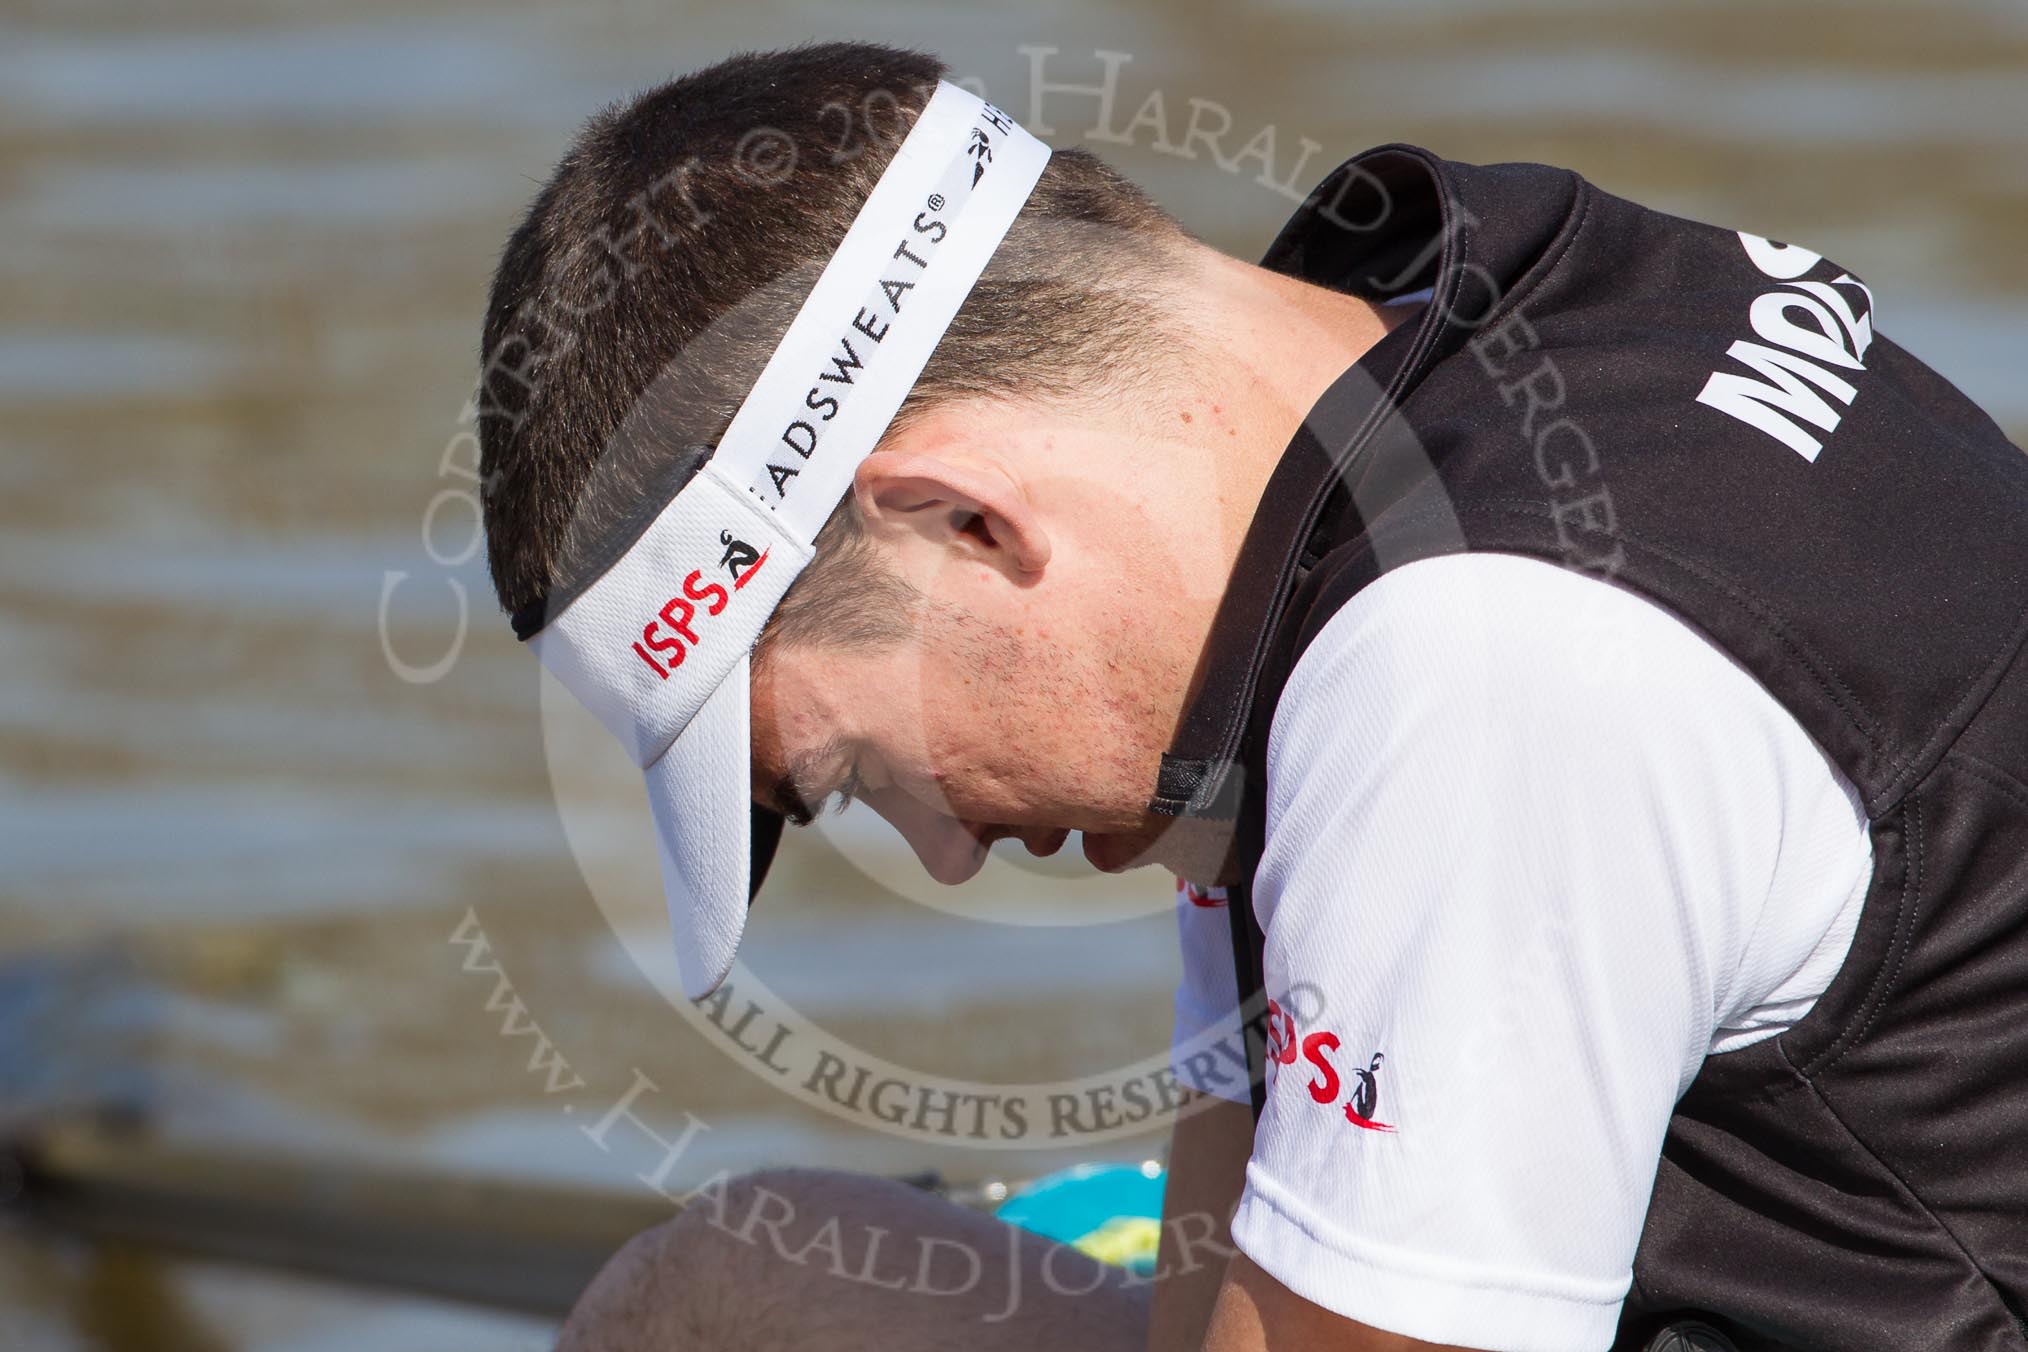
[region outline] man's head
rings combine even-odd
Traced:
[[[1260,480],[1215,464],[1253,446],[1204,377],[1207,350],[1222,341],[1289,341],[1289,333],[1224,329],[1240,267],[1193,242],[1142,193],[1083,150],[1056,151],[883,438],[816,539],[816,554],[773,613],[754,653],[752,711],[755,798],[803,819],[834,790],[854,790],[905,833],[934,875],[955,882],[975,872],[992,837],[1015,834],[1045,852],[1080,828],[1097,863],[1124,865],[1154,832],[1145,804],[1192,676],[1204,626]],[[501,605],[515,612],[597,573],[710,453],[944,71],[921,54],[854,43],[737,57],[614,106],[587,125],[506,246],[487,313],[479,414],[490,562]]]
[[[866,795],[892,816],[908,812],[896,790],[945,823],[1043,827],[1092,768],[1061,761],[1091,737],[1057,739],[1117,700],[1077,658],[1092,648],[1067,607],[1047,623],[1045,525],[1033,487],[1005,473],[1011,462],[1041,472],[1055,447],[1023,445],[1022,411],[1132,398],[1181,355],[1167,318],[1184,234],[1148,198],[1084,151],[1059,151],[930,361],[879,453],[819,536],[817,554],[771,618],[756,656],[757,790],[799,816],[857,767]],[[941,75],[942,64],[924,55],[853,43],[737,57],[606,110],[584,130],[506,247],[487,316],[481,426],[491,568],[502,605],[513,611],[601,563],[607,546],[715,441]],[[939,876],[955,876],[972,840],[912,823],[909,832]],[[1148,780],[1120,787],[1136,809]]]

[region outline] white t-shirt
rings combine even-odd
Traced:
[[[1296,1294],[1350,1318],[1427,1341],[1544,1352],[1610,1346],[1673,1106],[1706,1059],[1775,1035],[1804,1015],[1843,962],[1871,874],[1871,848],[1859,795],[1797,723],[1745,670],[1669,610],[1614,584],[1533,558],[1470,553],[1413,562],[1370,584],[1330,619],[1296,666],[1275,712],[1268,752],[1265,850],[1253,884],[1273,1013],[1270,1088],[1232,1233],[1240,1250]],[[1178,1077],[1202,1091],[1246,1099],[1232,1056],[1202,1052],[1205,1031],[1235,1024],[1228,919],[1212,892],[1179,891],[1185,974],[1177,999]]]

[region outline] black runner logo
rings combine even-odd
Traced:
[[[759,566],[766,556],[764,552],[758,552],[748,543],[732,536],[728,530],[721,530],[720,542],[726,548],[719,564],[733,577],[735,590],[744,585],[748,575]]]
[[[982,128],[974,127],[971,132],[971,138],[965,152],[974,159],[973,185],[976,186],[993,157],[991,142]]]
[[[1352,1124],[1366,1129],[1387,1132],[1395,1130],[1391,1125],[1378,1121],[1375,1116],[1378,1106],[1378,1093],[1377,1074],[1384,1060],[1384,1053],[1375,1052],[1367,1068],[1356,1071],[1357,1084],[1345,1108],[1346,1119]]]

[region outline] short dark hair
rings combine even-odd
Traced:
[[[614,547],[686,480],[715,443],[946,67],[927,54],[868,44],[836,43],[738,55],[603,110],[584,127],[505,245],[485,319],[477,407],[490,569],[501,606],[513,612],[595,573]],[[1183,239],[1181,228],[1140,190],[1084,150],[1056,151],[1030,198],[903,407],[900,422],[950,397],[1069,393],[1126,371],[1152,350],[1162,245]],[[848,495],[818,538],[817,555],[770,621],[769,633],[877,641],[890,606],[860,607],[858,623],[810,598],[903,585],[874,566]]]

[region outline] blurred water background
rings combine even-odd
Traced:
[[[474,916],[526,1007],[601,1102],[622,1094],[637,1069],[713,1125],[686,1168],[800,1160],[967,1177],[1043,1168],[1057,1157],[933,1148],[819,1113],[733,1066],[658,991],[654,909],[599,904],[586,873],[639,877],[642,809],[622,790],[559,807],[538,713],[542,682],[492,609],[458,463],[484,293],[501,241],[581,120],[611,99],[740,48],[858,36],[930,48],[1059,145],[1081,141],[1100,113],[1095,96],[1045,86],[1117,83],[1116,128],[1160,94],[1162,117],[1099,149],[1216,245],[1256,256],[1300,194],[1345,154],[1396,139],[1468,160],[1533,159],[1573,166],[1621,195],[1826,251],[1873,285],[1878,325],[1978,398],[2020,442],[2028,431],[2028,8],[2014,0],[1950,3],[1361,3],[1092,0],[964,10],[897,0],[860,4],[501,3],[11,2],[0,7],[0,1021],[0,1118],[108,1092],[137,1099],[186,1136],[626,1186],[640,1160],[592,1147],[509,1037],[451,935]],[[1002,1083],[1091,1074],[1163,1051],[1175,962],[1166,878],[1080,881],[1077,866],[1006,861],[942,911],[912,892],[893,843],[849,813],[816,839],[792,840],[751,930],[749,962],[776,991],[844,1040],[903,1066]],[[108,1269],[105,1256],[0,1229],[0,1347],[440,1350],[546,1346],[544,1323],[191,1262]],[[1194,116],[1230,157],[1271,129],[1273,151],[1233,168],[1185,137]],[[34,1012],[83,989],[60,1020]]]

